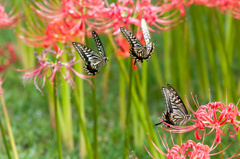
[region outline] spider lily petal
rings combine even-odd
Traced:
[[[23,76],[24,84],[25,82],[34,79],[34,82],[37,89],[41,92],[43,92],[40,90],[44,87],[46,79],[50,79],[51,82],[53,82],[56,76],[57,71],[58,72],[62,75],[65,80],[73,86],[75,86],[75,84],[72,75],[74,74],[79,77],[83,79],[88,81],[91,85],[92,84],[90,80],[86,79],[92,76],[86,76],[77,72],[77,71],[73,69],[73,65],[79,62],[80,61],[75,61],[75,56],[71,54],[72,59],[69,60],[71,61],[65,61],[61,58],[62,54],[67,53],[66,50],[62,50],[56,47],[56,51],[47,49],[43,50],[39,55],[35,51],[35,56],[38,62],[38,67],[34,70],[29,72],[25,72]],[[62,68],[66,68],[66,74],[62,73]],[[39,86],[40,79],[42,82],[41,86]],[[51,56],[46,55],[51,53]]]

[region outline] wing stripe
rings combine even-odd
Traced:
[[[97,46],[98,51],[102,57],[105,57],[106,56],[105,53],[102,43],[98,35],[95,31],[92,31],[92,34],[94,39]]]

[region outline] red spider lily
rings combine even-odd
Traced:
[[[133,0],[119,0],[115,3],[113,3],[109,5],[106,0],[105,0],[107,8],[104,10],[98,10],[99,14],[103,17],[105,17],[105,21],[106,25],[104,27],[108,26],[110,28],[105,32],[114,32],[115,35],[119,32],[119,28],[125,25],[125,24],[136,25],[140,26],[141,17],[142,18],[144,18],[153,28],[148,28],[152,31],[161,31],[166,30],[170,28],[170,26],[174,26],[179,23],[181,16],[177,10],[169,5],[162,4],[161,7],[159,4],[153,5],[151,4],[151,0],[137,0],[135,4]],[[165,13],[168,13],[168,16],[165,15]]]
[[[230,13],[234,18],[239,19],[240,19],[239,12],[240,14],[240,8],[239,1],[237,0],[195,0],[195,4],[200,5],[202,5],[210,7],[214,7],[221,10],[224,13]]]
[[[72,29],[75,25],[75,23],[73,20],[69,19],[64,22],[65,21],[54,21],[47,24],[46,29],[42,27],[40,27],[39,29],[37,25],[33,24],[33,26],[29,26],[28,29],[28,31],[24,29],[22,29],[23,35],[18,35],[18,37],[26,43],[32,45],[36,47],[40,47],[45,46],[43,47],[53,46],[57,41],[59,42],[66,43],[69,41],[76,41],[73,39],[82,39],[80,40],[84,41],[85,34],[85,30],[84,32],[80,29],[76,29],[72,30]],[[35,30],[34,32],[34,28],[38,28],[37,33]]]
[[[51,46],[57,41],[64,43],[68,41],[76,41],[72,39],[79,39],[83,42],[87,32],[88,33],[99,25],[101,25],[101,17],[97,14],[96,14],[95,10],[101,10],[104,6],[103,0],[94,0],[84,1],[80,2],[79,0],[66,0],[54,2],[45,0],[42,2],[35,2],[36,7],[32,6],[35,12],[48,22],[46,29],[41,29],[41,33],[36,34],[33,28],[28,31],[23,30],[24,35],[19,35],[20,38],[26,42],[35,46]],[[36,26],[36,23],[35,26],[31,26],[29,27],[36,28],[42,25]]]
[[[125,58],[130,57],[129,51],[130,45],[126,39],[122,37],[115,37],[115,39],[120,48],[118,49],[116,55],[122,57],[120,58]]]
[[[4,48],[0,48],[0,72],[4,71],[8,67],[17,60],[17,57],[14,49],[12,44],[11,43],[7,43]]]
[[[240,121],[237,120],[237,115],[238,117],[240,113],[238,110],[237,106],[231,103],[227,106],[222,103],[218,102],[214,102],[216,103],[211,103],[204,105],[200,106],[196,112],[192,111],[196,119],[192,120],[196,123],[192,124],[194,125],[182,127],[178,126],[171,126],[171,128],[164,128],[162,129],[176,133],[184,132],[188,132],[193,130],[196,129],[195,135],[196,139],[201,139],[203,134],[198,131],[203,130],[205,130],[205,128],[210,128],[210,131],[205,135],[209,135],[213,132],[215,132],[215,141],[218,143],[222,142],[221,141],[221,137],[222,135],[226,135],[223,131],[224,125],[228,123],[233,127],[234,131],[235,132],[229,132],[229,136],[232,137],[236,136],[238,129],[239,131],[240,125],[239,127]],[[190,108],[189,104],[188,107]]]
[[[66,81],[72,85],[75,85],[72,75],[72,73],[85,80],[92,84],[87,78],[92,76],[86,76],[77,72],[72,66],[80,61],[75,61],[75,56],[71,53],[72,58],[68,61],[64,61],[61,56],[63,55],[61,54],[67,53],[65,49],[61,50],[59,48],[55,48],[56,51],[46,49],[40,53],[42,54],[38,55],[35,51],[35,55],[37,59],[39,66],[34,70],[33,71],[24,73],[23,79],[25,84],[27,80],[31,80],[34,79],[34,82],[37,89],[41,92],[41,90],[44,86],[45,84],[46,78],[53,82],[57,72],[59,72],[63,77]],[[38,86],[37,79],[39,80],[42,79],[42,83],[40,87]],[[62,68],[66,68],[66,74],[62,73]],[[54,57],[52,58],[50,60],[50,57]]]
[[[221,153],[228,149],[229,147],[233,142],[233,141],[226,147],[222,150],[216,153],[213,153],[211,154],[212,151],[216,149],[216,147],[220,144],[213,141],[213,142],[210,148],[208,145],[204,145],[203,143],[204,139],[201,144],[200,142],[196,143],[194,141],[190,140],[189,140],[185,143],[181,143],[181,145],[180,146],[175,144],[173,138],[172,133],[170,133],[171,139],[173,146],[174,147],[170,148],[167,142],[164,131],[163,130],[163,135],[158,134],[160,135],[159,136],[163,145],[163,146],[167,152],[167,153],[164,152],[156,146],[154,142],[151,139],[149,135],[148,136],[151,142],[157,151],[163,155],[168,159],[183,159],[187,158],[194,159],[210,159],[210,156],[216,155]],[[238,155],[238,148],[237,151],[229,158],[232,158]],[[154,158],[151,153],[147,150],[146,145],[145,147],[146,149],[151,158]],[[162,135],[163,137],[163,138],[161,137]]]
[[[186,15],[185,14],[185,6],[191,6],[189,5],[193,4],[194,0],[165,0],[165,7],[168,8],[175,8],[179,10],[182,16]]]
[[[13,28],[18,20],[18,13],[13,15],[13,10],[11,11],[9,11],[11,12],[7,14],[5,11],[5,10],[4,6],[0,4],[0,28],[9,29]]]
[[[195,3],[199,5],[204,5],[210,7],[214,7],[222,9],[226,8],[225,9],[229,8],[229,9],[237,5],[238,5],[238,0],[195,0]]]

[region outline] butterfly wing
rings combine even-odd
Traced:
[[[178,109],[180,110],[182,114],[187,115],[188,115],[188,112],[182,100],[178,94],[170,84],[168,84],[168,86],[170,93],[170,98],[171,104],[173,111],[174,109]]]
[[[139,41],[130,31],[123,27],[120,28],[120,29],[123,34],[127,39],[131,46],[132,47],[143,47],[143,46]]]
[[[85,62],[90,62],[96,60],[97,60],[102,57],[100,56],[92,50],[86,46],[82,44],[76,42],[72,42],[73,45],[81,57]]]
[[[148,45],[150,41],[150,34],[148,29],[147,26],[146,22],[144,18],[142,18],[141,21],[141,25],[142,31],[146,46],[148,46]]]
[[[170,99],[170,92],[167,88],[163,87],[162,88],[162,93],[164,97],[165,106],[168,112],[169,111],[171,114],[173,112]]]
[[[105,53],[102,43],[100,40],[99,36],[98,35],[95,31],[92,31],[92,34],[97,46],[98,52],[99,52],[101,56],[105,57],[106,56]]]
[[[180,120],[181,121],[179,125],[183,125],[187,123],[190,119],[191,115],[188,115],[188,112],[181,98],[180,97],[171,85],[168,84],[168,87],[170,92],[169,96],[171,104],[172,110],[171,117],[173,121],[173,122],[177,124]]]

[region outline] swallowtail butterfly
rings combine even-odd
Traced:
[[[99,54],[98,54],[89,48],[82,44],[76,42],[72,42],[73,45],[83,60],[86,62],[84,66],[84,69],[87,73],[87,75],[94,75],[99,71],[97,70],[101,69],[104,64],[106,64],[108,57],[106,57],[104,49],[102,44],[98,35],[95,31],[92,31],[92,34],[94,39],[96,43]]]
[[[181,121],[179,125],[183,125],[187,123],[190,120],[191,116],[192,115],[189,115],[187,110],[181,98],[170,84],[168,84],[168,88],[162,87],[162,91],[164,98],[166,110],[167,111],[163,112],[162,117],[163,121],[171,125],[177,125],[178,122]],[[162,124],[162,122],[155,124],[155,126],[158,125]]]
[[[145,42],[145,46],[142,45],[139,41],[130,31],[123,27],[120,28],[121,31],[128,41],[130,43],[131,47],[130,52],[129,52],[132,58],[135,59],[135,60],[134,64],[139,61],[143,62],[143,58],[144,59],[148,60],[151,56],[153,52],[154,48],[154,43],[152,42],[150,42],[150,36],[145,19],[142,19],[141,21],[141,25],[144,39]]]

